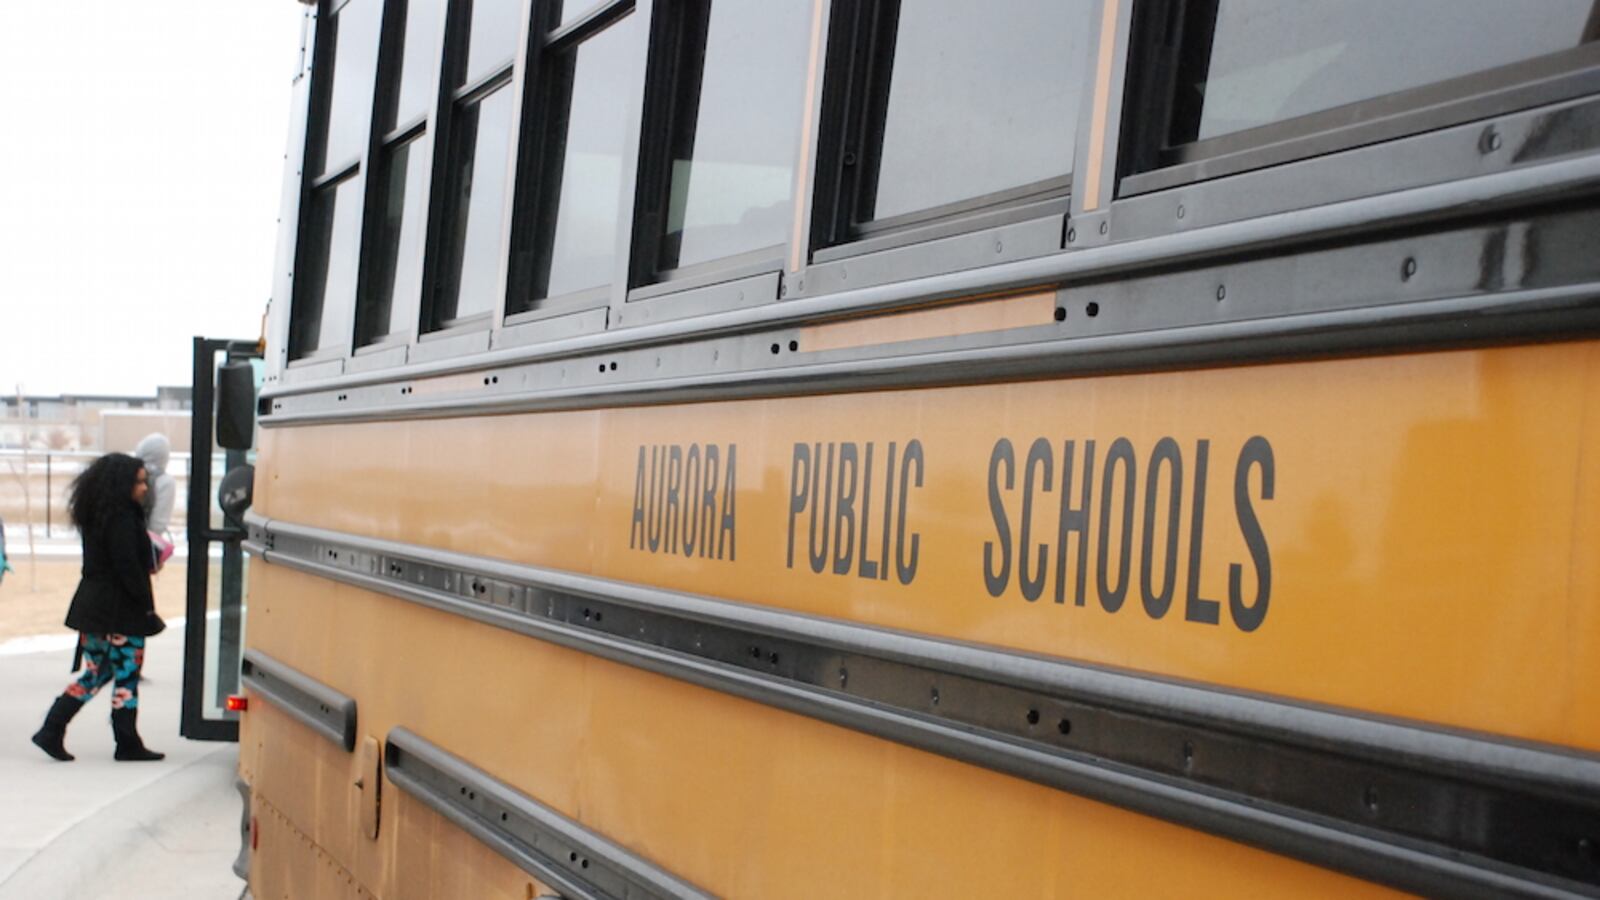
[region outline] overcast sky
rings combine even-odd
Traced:
[[[0,391],[11,394],[20,382],[27,393],[152,393],[158,384],[189,384],[192,337],[254,338],[270,293],[291,85],[299,53],[303,7],[295,0],[167,0],[158,4],[125,0],[52,0],[7,3],[0,34],[0,221]]]

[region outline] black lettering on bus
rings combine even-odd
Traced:
[[[859,477],[859,452],[856,442],[841,442],[839,446],[838,477],[838,490],[835,502],[835,516],[833,528],[833,540],[834,546],[832,570],[834,574],[848,574],[853,562],[856,528],[855,504]]]
[[[1071,506],[1071,496],[1074,477],[1075,440],[1068,440],[1064,442],[1059,518],[1056,553],[1056,582],[1054,599],[1057,604],[1064,604],[1066,579],[1067,541],[1070,534],[1076,531],[1078,541],[1077,556],[1075,606],[1085,606],[1088,565],[1089,531],[1090,513],[1095,481],[1095,440],[1085,440],[1081,498],[1078,507]]]
[[[736,469],[736,445],[729,443],[727,452],[726,483],[723,490],[722,507],[722,523],[717,542],[717,559],[736,560],[735,527]],[[726,553],[724,556],[724,537],[726,541]]]
[[[1032,443],[1024,465],[1023,491],[1018,541],[1019,548],[1018,577],[1023,597],[1030,602],[1036,601],[1043,592],[1048,556],[1048,545],[1042,542],[1038,546],[1037,564],[1030,575],[1030,551],[1036,469],[1043,468],[1042,492],[1052,491],[1052,470],[1054,462],[1051,443],[1041,436]]]
[[[868,544],[873,472],[874,442],[867,442],[865,446],[865,456],[862,466],[863,478],[861,492],[861,510],[859,524],[859,561],[857,569],[857,577],[872,579],[878,578],[879,562],[868,559]],[[886,484],[892,481],[892,473],[884,479]],[[890,514],[887,505],[884,510],[885,519]]]
[[[1219,620],[1219,602],[1201,597],[1200,591],[1200,574],[1203,551],[1209,444],[1209,440],[1201,439],[1197,441],[1197,452],[1195,462],[1195,483],[1191,516],[1190,543],[1188,561],[1185,617],[1187,621],[1216,625]]]
[[[684,463],[683,494],[682,552],[685,557],[693,557],[698,533],[698,502],[701,492],[701,447],[697,444],[691,444]]]
[[[636,472],[636,481],[632,516],[630,528],[630,549],[642,547],[646,541],[645,470],[645,447],[640,444]]]
[[[707,444],[705,452],[705,486],[699,506],[700,526],[699,530],[700,556],[704,558],[712,557],[714,553],[712,536],[716,527],[716,497],[720,471],[720,448],[714,444]]]
[[[1001,597],[1009,584],[1012,551],[1010,525],[1001,495],[1000,470],[1004,465],[1004,490],[1009,491],[1014,487],[1015,453],[1010,439],[1000,438],[993,447],[988,470],[988,492],[990,509],[995,528],[996,540],[984,542],[983,562],[985,586],[992,597]],[[999,560],[999,568],[995,567],[995,560]]]
[[[821,478],[813,477],[810,501],[811,511],[808,548],[810,564],[814,573],[823,573],[826,564],[831,520],[835,446],[832,442],[826,448],[826,485]],[[819,469],[822,465],[823,451],[821,442],[814,445],[813,455]],[[817,528],[820,521],[822,528],[820,543]]]
[[[787,541],[786,566],[792,569],[794,562],[795,526],[798,516],[807,509],[807,500],[811,479],[811,448],[803,442],[796,442],[793,446],[791,466],[791,475],[788,536]]]
[[[887,580],[890,568],[889,562],[891,527],[893,517],[889,511],[894,508],[895,490],[895,477],[897,454],[897,442],[890,442],[886,468],[885,489],[884,522],[881,539],[879,580]]]
[[[683,460],[682,446],[674,444],[668,450],[666,501],[663,512],[664,524],[663,549],[672,554],[678,552],[679,505]]]
[[[1182,504],[1183,468],[1180,448],[1172,437],[1163,437],[1156,443],[1147,467],[1140,575],[1142,600],[1147,614],[1154,619],[1161,619],[1169,610],[1176,584],[1179,526]],[[1162,586],[1159,591],[1154,588],[1155,532],[1158,521],[1156,506],[1161,488],[1163,466],[1168,470],[1169,497],[1165,519],[1166,543],[1163,554],[1163,571]]]
[[[1126,438],[1119,437],[1113,443],[1107,454],[1102,481],[1102,502],[1098,537],[1097,582],[1101,605],[1108,612],[1118,612],[1126,599],[1132,555],[1132,531],[1135,512],[1135,496],[1137,472],[1135,457],[1131,442]],[[1120,468],[1123,474],[1123,509],[1117,581],[1114,588],[1109,578],[1110,521],[1116,472]]]
[[[924,469],[924,455],[920,440],[914,439],[907,443],[900,473],[899,484],[899,500],[896,542],[896,563],[897,577],[902,585],[909,585],[915,577],[919,551],[919,535],[912,532],[908,545],[906,529],[910,474],[913,462],[916,467],[914,486],[919,488],[923,485]]]
[[[662,532],[662,522],[660,513],[665,485],[665,481],[663,469],[665,465],[663,446],[657,445],[651,447],[650,494],[648,517],[648,544],[651,552],[657,552],[660,548]]]
[[[1244,603],[1242,589],[1242,565],[1235,563],[1229,565],[1229,604],[1234,623],[1241,631],[1250,632],[1256,630],[1263,622],[1268,610],[1271,587],[1271,564],[1269,550],[1261,525],[1251,501],[1249,487],[1249,475],[1252,468],[1259,467],[1261,471],[1261,500],[1272,500],[1274,495],[1275,466],[1272,448],[1265,438],[1258,435],[1250,438],[1242,448],[1236,468],[1234,488],[1235,507],[1241,532],[1255,568],[1257,587],[1255,599],[1249,606]]]

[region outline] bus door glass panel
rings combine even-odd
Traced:
[[[786,245],[792,225],[794,167],[799,150],[811,29],[812,3],[762,0],[694,0],[670,5],[685,19],[684,57],[680,61],[680,93],[673,131],[665,227],[656,264],[660,272]]]
[[[1015,189],[1054,182],[1064,186],[1071,167],[1090,26],[1088,0],[915,0],[884,4],[875,59],[888,69],[887,104],[872,113],[880,122],[881,138],[856,220],[885,220]]]
[[[243,522],[225,516],[219,502],[219,489],[226,474],[254,464],[255,450],[221,450],[216,438],[216,374],[224,362],[249,362],[255,395],[259,394],[265,369],[254,342],[233,342],[196,339],[194,429],[192,433],[188,506],[187,619],[185,626],[185,657],[181,729],[183,736],[205,740],[236,740],[237,714],[226,709],[227,696],[238,693],[246,607],[247,558],[242,548]]]

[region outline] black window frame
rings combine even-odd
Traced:
[[[704,53],[689,52],[707,43],[710,21],[708,3],[702,16],[698,7],[667,0],[658,0],[651,8],[642,121],[631,219],[626,300],[633,302],[783,271],[795,234],[790,233],[779,243],[697,263],[666,268],[659,265],[667,238],[665,226],[670,208],[673,163],[683,145],[692,143],[704,71]],[[791,203],[803,202],[801,196],[791,196]]]
[[[330,18],[342,12],[352,0],[318,0],[316,11],[317,32],[313,50],[311,89],[303,154],[303,172],[300,184],[293,272],[301,274],[293,283],[286,345],[288,366],[307,365],[347,357],[354,344],[356,318],[360,305],[361,261],[357,263],[356,282],[351,300],[350,328],[333,344],[319,333],[318,347],[307,352],[300,346],[309,308],[304,286],[309,280],[305,276],[313,262],[311,242],[306,240],[312,215],[322,197],[335,195],[340,187],[353,180],[357,186],[356,198],[365,207],[365,187],[360,182],[365,176],[371,148],[372,104],[368,104],[368,139],[351,159],[326,159],[326,151],[334,86],[332,77],[338,49],[338,20]],[[320,251],[324,270],[332,263],[332,221]],[[356,216],[357,254],[364,248],[365,209]],[[383,0],[367,0],[378,5],[380,21],[379,44],[380,61],[387,5]],[[324,271],[323,293],[315,307],[319,324],[326,300]],[[309,169],[314,160],[322,163],[323,172],[313,174]],[[328,22],[332,21],[332,41],[328,41]],[[374,72],[374,95],[377,89],[379,72]]]
[[[393,306],[388,310],[388,330],[382,334],[374,333],[370,317],[377,301],[377,247],[384,236],[385,208],[389,199],[389,177],[394,155],[402,146],[426,146],[430,152],[422,155],[411,154],[407,166],[424,168],[423,202],[420,209],[407,212],[423,216],[422,227],[427,229],[432,166],[431,122],[437,119],[442,80],[435,65],[434,95],[421,112],[404,121],[397,118],[394,127],[384,132],[383,125],[397,109],[401,87],[401,66],[415,63],[403,59],[406,30],[417,0],[384,0],[373,105],[370,121],[367,185],[364,195],[360,257],[351,350],[353,354],[374,353],[411,343],[421,316],[422,291],[406,320],[396,320]],[[437,55],[440,48],[435,46],[426,49]],[[405,184],[398,186],[403,196]]]
[[[503,320],[507,326],[610,305],[616,274],[606,284],[558,295],[533,297],[535,276],[532,269],[542,212],[560,190],[556,169],[563,161],[547,142],[558,100],[554,93],[566,82],[555,73],[565,56],[577,53],[586,43],[632,15],[644,15],[636,0],[588,0],[588,8],[564,25],[560,24],[563,2],[535,3],[534,22],[527,58],[527,76],[522,105],[521,126],[510,229],[510,251]],[[636,149],[624,146],[622,164],[625,173]],[[619,221],[618,229],[627,229],[629,224]],[[648,33],[644,52],[649,53]]]
[[[811,220],[810,239],[813,261],[824,262],[908,244],[1046,217],[1068,215],[1072,188],[1079,164],[1076,139],[1064,151],[1065,173],[1048,179],[882,219],[862,216],[875,203],[878,171],[892,77],[892,61],[901,0],[834,0],[828,35]],[[1086,77],[1079,87],[1083,101],[1079,118],[1092,100],[1092,80]],[[1090,58],[1096,53],[1091,40],[1085,50]]]
[[[436,341],[468,332],[490,331],[493,327],[504,299],[482,312],[445,319],[438,317],[440,290],[446,286],[441,272],[448,230],[465,211],[457,208],[454,175],[462,150],[455,131],[458,118],[467,107],[475,107],[500,90],[515,91],[518,58],[527,48],[514,47],[512,57],[472,82],[465,82],[471,24],[471,1],[447,0],[448,4],[438,82],[439,94],[432,134],[422,288],[418,306],[418,342]],[[515,152],[518,97],[512,96],[513,111],[508,152]],[[515,191],[514,183],[506,184],[506,191]],[[469,150],[476,153],[477,137]]]
[[[1594,4],[1578,47],[1200,140],[1173,142],[1176,129],[1196,127],[1192,112],[1186,118],[1177,98],[1179,86],[1206,72],[1219,0],[1172,0],[1166,3],[1134,4],[1119,150],[1116,198],[1130,197],[1392,140],[1586,95],[1600,90],[1600,1]]]

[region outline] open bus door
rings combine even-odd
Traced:
[[[257,342],[194,338],[193,416],[188,504],[188,556],[184,670],[180,732],[186,739],[230,741],[238,740],[238,714],[227,709],[227,697],[239,692],[240,662],[243,640],[245,567],[243,509],[248,503],[252,474],[254,397],[261,383],[261,352]],[[213,454],[219,447],[225,449],[220,472],[214,464]]]

